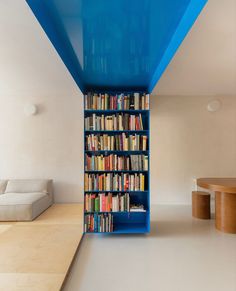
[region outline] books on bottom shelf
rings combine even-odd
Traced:
[[[91,174],[85,173],[84,178],[85,178],[84,183],[84,190],[87,191],[144,191],[145,189],[145,175],[141,173],[130,174],[126,173],[118,174],[113,173],[99,174]]]
[[[96,214],[96,213],[94,214],[89,214],[85,215],[84,220],[84,231],[87,232],[113,232],[113,217],[110,213],[106,214],[107,213],[100,214]]]
[[[113,151],[115,150],[122,151],[146,151],[147,149],[148,142],[148,138],[146,135],[121,133],[123,134],[116,135],[100,134],[92,134],[86,135],[85,145],[85,149],[89,151],[100,151],[98,150],[105,151],[109,150]]]
[[[111,194],[113,193],[108,193],[107,195],[104,193],[96,194],[92,193],[90,194],[86,194],[85,197],[85,211],[88,212],[126,212],[130,210],[130,195],[127,193],[123,194],[119,193],[115,195]]]
[[[148,171],[148,156],[146,155],[136,155],[120,156],[115,154],[111,154],[106,156],[102,155],[89,155],[87,154],[85,158],[85,170],[88,171],[120,171],[124,170],[131,171]]]
[[[136,92],[135,93],[123,94],[125,93],[117,94],[106,94],[108,93],[100,94],[88,92],[85,96],[85,110],[148,110],[149,108],[149,94]]]

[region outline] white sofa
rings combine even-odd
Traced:
[[[52,184],[52,180],[47,180],[43,179],[37,180],[30,180],[26,179],[24,180],[0,180],[0,221],[30,221],[34,219],[38,216],[49,207],[52,205],[53,201]]]

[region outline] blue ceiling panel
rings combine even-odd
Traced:
[[[73,77],[75,81],[83,92],[91,89],[122,90],[142,90],[151,92],[188,32],[204,6],[208,0],[49,0],[26,0],[44,30]]]

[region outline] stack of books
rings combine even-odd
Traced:
[[[100,151],[98,150],[104,151],[108,150],[115,151],[113,150],[122,151],[146,151],[147,149],[147,141],[148,137],[145,135],[141,135],[137,134],[129,135],[125,133],[123,133],[119,135],[97,134],[96,135],[92,134],[86,135],[85,146],[86,150],[89,151]]]
[[[130,212],[146,212],[146,210],[145,210],[143,205],[141,204],[132,204],[130,207]]]
[[[103,174],[89,174],[85,173],[85,178],[84,185],[85,191],[145,191],[145,175],[141,173],[130,174],[126,173],[118,174],[111,173]]]
[[[84,231],[87,232],[113,232],[113,217],[110,213],[106,214],[107,213],[101,214],[95,214],[97,213],[93,214],[85,215],[84,220]]]
[[[85,157],[85,170],[88,171],[123,171],[121,170],[128,171],[148,171],[148,156],[146,155],[136,155],[120,156],[115,154],[111,154],[106,156],[102,155],[88,155],[88,153]]]
[[[94,194],[96,193],[92,193],[90,194],[86,194],[85,197],[85,211],[88,212],[128,212],[130,209],[130,195],[127,193],[123,194],[121,193],[115,195],[111,193],[106,194],[104,193]]]
[[[85,110],[148,110],[149,108],[149,94],[142,93],[118,94],[107,94],[88,93],[85,97]]]
[[[123,114],[124,113],[120,114],[106,115],[103,114],[101,115],[93,114],[85,118],[85,130],[90,131],[95,131],[110,130],[114,131],[119,130],[119,131],[128,130],[143,130],[142,114],[136,115],[131,115],[127,113]]]

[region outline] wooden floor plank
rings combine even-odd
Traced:
[[[75,254],[83,234],[83,206],[79,204],[56,204],[51,207],[34,221],[32,222],[0,223],[0,290],[7,290],[16,291],[21,290],[28,291],[44,291],[59,290],[63,282]]]

